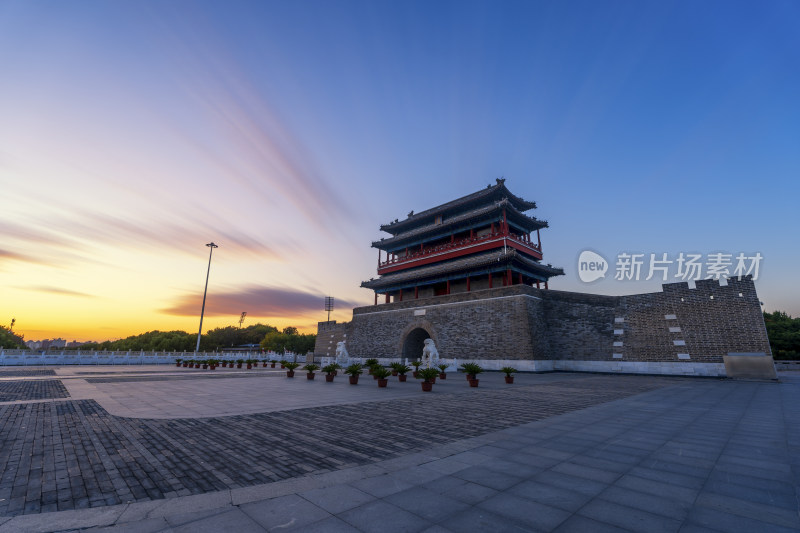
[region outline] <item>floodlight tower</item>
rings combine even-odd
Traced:
[[[330,312],[333,310],[334,306],[334,298],[332,297],[325,297],[325,311],[327,311],[328,315],[328,322],[330,322]]]
[[[210,248],[208,267],[207,272],[207,276],[205,286],[202,306],[201,310],[200,325],[196,345],[195,354],[197,354],[199,350],[201,338],[203,317],[207,291],[207,288],[210,271],[211,258],[213,253],[213,249],[218,248],[218,245],[212,242],[205,245]]]

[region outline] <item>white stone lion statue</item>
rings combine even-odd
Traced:
[[[337,343],[336,352],[336,363],[345,367],[350,364],[350,359],[349,354],[346,347],[346,341],[341,341]]]
[[[421,360],[424,367],[429,368],[439,364],[440,358],[439,353],[432,338],[424,339],[424,346]]]

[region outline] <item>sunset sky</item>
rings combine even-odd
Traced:
[[[377,251],[370,248],[381,224],[476,191],[504,175],[512,192],[539,205],[533,214],[551,223],[542,233],[545,261],[564,268],[567,275],[552,280],[550,288],[610,294],[659,291],[661,281],[613,281],[613,274],[588,286],[576,276],[578,253],[588,248],[613,261],[620,252],[762,254],[757,288],[766,308],[800,315],[798,209],[800,194],[800,3],[791,0],[762,2],[576,1],[553,2],[379,1],[92,1],[0,1],[0,325],[17,318],[14,330],[31,339],[106,340],[157,329],[197,330],[210,241],[215,241],[204,329],[234,324],[245,310],[248,325],[257,321],[311,331],[324,318],[323,296],[336,297],[335,320],[350,320],[352,306],[372,304],[372,293],[358,285],[376,274]]]

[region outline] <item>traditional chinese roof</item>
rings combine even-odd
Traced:
[[[514,195],[505,187],[505,179],[496,179],[496,185],[491,185],[484,189],[471,194],[419,213],[410,213],[408,217],[402,221],[398,220],[382,225],[380,229],[393,235],[397,235],[423,225],[428,225],[433,223],[437,215],[442,215],[443,217],[459,215],[464,210],[480,208],[489,203],[507,199],[514,208],[521,212],[536,208],[535,202],[530,202]]]
[[[514,207],[509,199],[505,198],[499,201],[483,207],[475,208],[456,216],[445,219],[440,224],[432,223],[426,224],[398,234],[392,237],[373,242],[371,247],[387,250],[396,249],[413,241],[418,242],[426,237],[432,237],[440,233],[444,234],[457,231],[459,227],[463,227],[475,222],[487,221],[495,215],[500,215],[503,209],[506,209],[507,220],[526,231],[531,231],[548,227],[547,221],[537,219],[526,215]]]
[[[514,249],[509,248],[479,255],[470,256],[450,261],[384,275],[377,279],[362,282],[361,287],[375,290],[400,285],[411,282],[418,282],[423,285],[425,281],[449,275],[479,271],[498,271],[513,267],[544,279],[564,274],[563,269],[539,263],[528,258]]]

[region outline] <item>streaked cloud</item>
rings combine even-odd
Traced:
[[[96,296],[91,294],[57,287],[47,286],[35,286],[31,287],[25,287],[26,290],[34,291],[39,292],[57,295],[72,296],[77,297],[92,298],[96,298]]]
[[[9,261],[16,261],[36,263],[42,263],[46,261],[40,259],[33,256],[10,251],[6,250],[0,249],[0,264]]]
[[[216,292],[208,294],[206,303],[205,316],[234,316],[246,311],[250,317],[288,317],[314,311],[322,312],[325,295],[284,288],[257,286],[229,292]],[[193,295],[186,295],[180,298],[172,306],[161,310],[166,314],[178,316],[198,316],[202,303],[202,294]],[[336,299],[336,308],[348,308],[356,306],[354,303]]]

